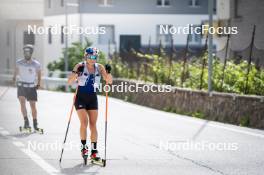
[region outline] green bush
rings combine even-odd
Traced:
[[[125,63],[121,63],[121,58],[113,58],[112,62],[114,75],[115,77],[139,79],[140,80],[152,82],[159,84],[170,84],[174,86],[184,87],[194,89],[200,89],[207,90],[208,86],[208,56],[207,52],[199,58],[194,58],[190,61],[188,60],[186,64],[184,77],[182,84],[183,61],[172,62],[171,66],[170,66],[168,57],[162,54],[161,56],[155,55],[147,55],[138,54],[134,57],[143,57],[151,61],[151,63],[147,63],[139,64],[140,66],[139,70],[140,70],[138,78],[136,75],[136,68],[130,67]],[[223,74],[224,65],[218,58],[214,57],[213,62],[213,71],[212,80],[213,90],[221,92],[244,94],[245,92],[247,71],[248,65],[247,61],[243,61],[236,63],[231,59],[226,62],[226,66]],[[249,71],[248,77],[247,94],[264,95],[264,69],[258,70],[254,64],[251,64],[250,73]]]
[[[183,87],[194,89],[198,89],[207,90],[208,86],[208,54],[206,51],[201,57],[189,59],[185,65],[185,71],[183,74],[183,61],[172,61],[171,65],[169,62],[169,57],[165,55],[162,50],[160,55],[152,54],[141,54],[134,51],[133,53],[137,62],[133,65],[120,61],[122,60],[116,53],[109,62],[112,66],[112,73],[114,77],[143,80],[149,82],[153,82],[157,84],[169,84],[174,86]],[[241,61],[240,63],[236,63],[231,59],[226,62],[227,63],[223,74],[224,65],[218,58],[214,57],[213,62],[213,68],[212,83],[214,91],[243,94],[245,93],[246,85],[248,64],[247,61]],[[248,73],[247,94],[264,95],[264,69],[258,69],[254,64],[250,64],[250,72]],[[73,43],[67,52],[68,55],[69,67],[68,71],[72,70],[75,64],[82,61],[84,48],[90,46],[92,44],[87,38],[84,47],[79,43]],[[58,59],[58,61],[54,61],[48,64],[49,71],[59,70],[64,71],[64,57]],[[105,53],[100,52],[98,63],[106,64]],[[66,51],[63,48],[63,53]],[[62,74],[61,77],[66,76]]]
[[[66,71],[71,71],[77,63],[82,61],[83,60],[84,50],[87,47],[91,46],[93,44],[87,39],[85,39],[85,41],[84,48],[80,42],[75,42],[69,47],[67,51],[68,59],[68,70]],[[59,58],[59,59],[49,63],[47,66],[48,70],[51,71],[51,72],[56,70],[65,71],[64,65],[65,67],[64,57]],[[106,62],[105,54],[104,53],[100,51],[99,54],[98,62],[102,64],[105,64]],[[63,56],[64,55],[66,51],[65,47],[62,52],[63,52]],[[60,77],[65,77],[65,74],[61,74]],[[52,74],[49,75],[52,76]]]

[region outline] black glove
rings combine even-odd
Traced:
[[[83,64],[79,65],[79,67],[77,68],[77,72],[75,72],[79,75],[81,75],[83,73],[84,69],[84,64]]]
[[[39,89],[40,88],[40,84],[37,84],[36,87],[36,89]]]
[[[110,65],[111,64],[106,64],[105,67],[106,72],[109,74],[111,73],[111,69],[112,69]]]

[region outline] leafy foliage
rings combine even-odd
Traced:
[[[143,57],[152,60],[151,63],[143,63],[139,64],[140,68],[139,76],[134,76],[136,73],[135,68],[130,67],[124,63],[121,62],[121,58],[114,57],[112,61],[114,75],[115,77],[130,78],[135,78],[140,80],[152,82],[160,84],[170,84],[174,86],[184,87],[194,89],[198,89],[207,90],[208,86],[208,56],[207,52],[199,58],[194,58],[186,63],[186,66],[184,76],[185,77],[183,83],[182,82],[183,65],[184,65],[183,61],[175,61],[169,64],[169,59],[164,55],[159,56],[157,55],[135,55],[138,57]],[[216,57],[214,57],[213,62],[213,75],[212,80],[213,90],[221,92],[244,94],[245,93],[246,81],[248,65],[247,61],[241,61],[240,63],[236,63],[231,59],[227,61],[224,70],[224,64]],[[250,71],[248,77],[247,94],[264,95],[264,69],[258,70],[256,66],[252,63],[250,66]]]
[[[112,73],[114,77],[143,80],[144,81],[153,82],[159,84],[169,84],[175,86],[197,89],[207,90],[208,82],[208,55],[206,51],[201,57],[191,59],[187,61],[184,68],[184,63],[182,60],[170,62],[168,57],[161,51],[160,55],[150,54],[146,54],[132,53],[140,60],[135,64],[129,64],[125,62],[116,54],[114,54],[112,59],[108,61],[112,66]],[[233,93],[237,93],[241,94],[245,93],[246,81],[248,78],[247,89],[248,94],[264,95],[264,69],[259,69],[253,64],[251,64],[249,74],[247,71],[249,66],[246,60],[239,63],[236,63],[231,59],[226,62],[225,69],[224,65],[218,58],[214,57],[213,62],[213,76],[212,78],[213,90],[222,92]],[[78,42],[72,44],[67,50],[69,65],[69,70],[72,70],[75,64],[82,61],[84,48],[93,45],[86,38],[85,47],[84,47]],[[49,71],[59,70],[64,71],[64,59],[62,56],[58,61],[54,61],[48,64]],[[98,63],[104,64],[107,62],[104,53],[100,52]],[[140,61],[141,58],[148,61]],[[65,53],[65,49],[63,49],[63,53]]]
[[[75,42],[71,44],[73,45],[69,47],[67,51],[66,50],[64,47],[63,51],[63,55],[66,54],[68,55],[68,70],[66,71],[71,71],[77,63],[82,61],[83,59],[84,49],[87,47],[91,46],[93,44],[87,39],[85,39],[85,41],[84,48],[80,42]],[[60,58],[50,63],[49,63],[47,67],[50,72],[51,70],[51,72],[56,70],[65,71],[65,64],[64,57],[62,57]],[[99,57],[98,62],[102,64],[105,64],[106,62],[105,55],[104,53],[100,51],[99,53]],[[65,74],[61,74],[61,77],[65,77]]]

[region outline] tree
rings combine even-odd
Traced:
[[[83,59],[84,49],[92,45],[92,41],[91,43],[86,37],[85,39],[85,43],[84,48],[80,42],[74,42],[66,51],[65,47],[62,52],[64,56],[65,52],[67,52],[68,58],[68,62],[69,68],[68,66],[68,71],[71,71],[77,63],[82,61]],[[47,67],[49,71],[54,72],[52,71],[58,70],[63,72],[64,70],[65,61],[64,63],[64,57],[59,58],[59,59],[49,63]],[[100,51],[99,53],[99,57],[98,62],[102,64],[105,64],[106,62],[105,55],[104,53]],[[60,74],[61,79],[62,78],[65,77],[65,74]],[[48,76],[52,76],[52,72],[51,74]]]

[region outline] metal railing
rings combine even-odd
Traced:
[[[63,78],[53,77],[43,76],[41,79],[41,88],[51,90],[56,89],[60,87],[67,87],[67,78]],[[9,85],[11,84],[13,75],[11,74],[0,74],[0,84],[3,85]],[[72,85],[73,87],[77,85]]]

